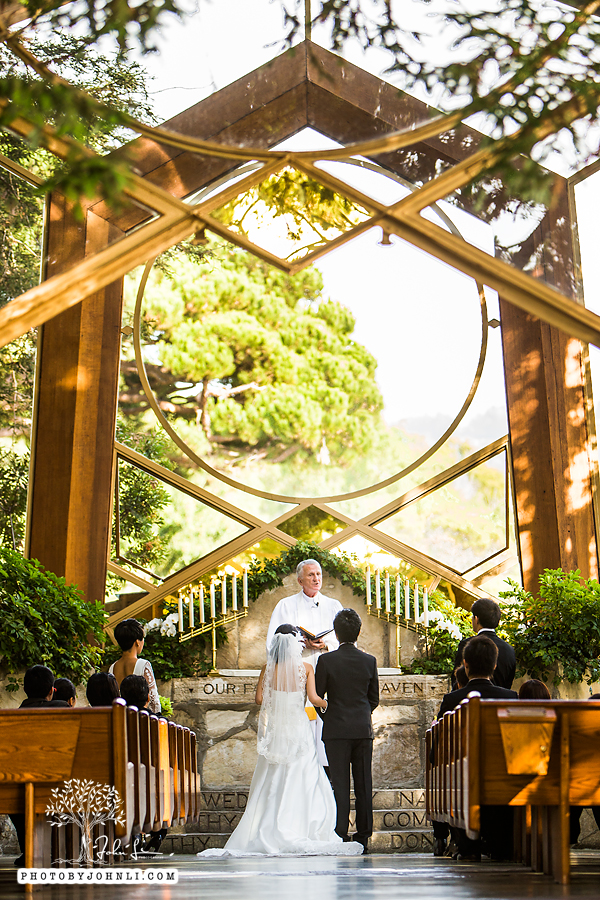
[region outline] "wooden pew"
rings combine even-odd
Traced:
[[[124,823],[115,825],[115,836],[125,841],[131,832],[134,816],[131,800],[134,777],[133,767],[128,758],[126,707],[124,701],[116,701],[112,708],[63,709],[59,708],[0,710],[0,813],[25,813],[26,844],[24,850],[26,866],[49,866],[51,861],[51,829],[46,813],[53,788],[63,789],[65,781],[72,779],[87,780],[113,785],[118,791],[124,806]]]
[[[64,782],[74,779],[112,785],[117,789],[123,804],[123,821],[114,825],[97,825],[90,838],[96,839],[96,859],[106,862],[106,848],[112,849],[116,838],[125,849],[136,834],[198,820],[200,783],[197,769],[196,736],[186,728],[129,707],[120,698],[109,708],[57,708],[0,710],[0,813],[25,813],[25,866],[46,867],[60,859],[78,859],[81,833],[76,825],[52,827],[46,813],[53,789],[64,790]]]
[[[482,806],[511,806],[519,809],[517,857],[554,876],[559,883],[568,883],[570,874],[569,851],[569,807],[600,805],[600,701],[515,701],[487,700],[474,695],[431,727],[427,742],[426,812],[429,818],[464,828],[471,839],[479,836]]]

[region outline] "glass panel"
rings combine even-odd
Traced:
[[[386,248],[379,245],[380,229],[373,229],[320,261],[327,292],[321,292],[318,273],[312,268],[291,279],[254,260],[250,255],[216,242],[210,245],[215,256],[198,266],[184,260],[171,277],[154,271],[147,287],[144,305],[144,352],[153,392],[180,435],[197,454],[238,482],[278,495],[328,497],[368,487],[413,462],[428,448],[424,441],[408,438],[398,421],[423,412],[458,414],[475,376],[481,346],[481,315],[475,282],[427,258],[402,242]],[[139,396],[139,382],[129,359],[123,370],[129,393]],[[148,405],[142,394],[139,409],[144,412]]]
[[[376,526],[381,531],[443,563],[462,573],[474,567],[485,559],[505,548],[508,538],[506,531],[506,501],[505,454],[503,453],[487,463],[479,466],[408,506]]]
[[[371,566],[372,572],[376,569],[387,571],[395,577],[398,573],[403,578],[416,578],[421,585],[428,586],[433,582],[433,576],[421,570],[417,567],[395,555],[390,553],[371,541],[359,535],[356,535],[344,541],[339,546],[330,548],[333,553],[338,551],[356,556],[361,567]]]
[[[370,218],[369,212],[344,196],[320,184],[317,180],[291,167],[285,167],[245,193],[215,210],[211,215],[236,234],[243,235],[255,244],[280,258],[289,261],[299,260]]]
[[[310,506],[278,525],[279,530],[299,540],[311,541],[319,543],[346,528],[346,524],[336,518],[314,506]]]
[[[268,537],[229,560],[229,564],[234,566],[239,570],[243,565],[250,565],[254,561],[262,562],[268,559],[273,559],[279,556],[287,548],[272,538]],[[220,569],[225,568],[222,565]]]
[[[33,399],[37,342],[37,329],[31,329],[0,349],[0,544],[22,552],[24,547]],[[39,283],[44,202],[33,185],[0,166],[0,229],[2,236],[0,248],[0,308]],[[18,139],[4,132],[2,149],[14,162],[27,168],[37,168],[44,151],[33,151]]]
[[[119,460],[119,520],[120,527],[119,556],[163,578],[181,569],[248,530],[245,526],[166,483],[144,472],[127,462]]]

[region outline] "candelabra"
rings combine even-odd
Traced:
[[[382,608],[381,581],[381,573],[379,569],[375,569],[375,604],[373,604],[370,566],[366,568],[365,576],[366,580],[366,602],[369,615],[396,625],[396,651],[397,667],[401,669],[401,626],[427,638],[429,625],[428,590],[425,586],[419,596],[419,585],[415,579],[412,595],[412,604],[413,616],[411,619],[411,592],[409,579],[405,579],[402,594],[400,576],[396,577],[394,605],[396,610],[392,612],[392,605],[389,572],[384,574],[384,604]],[[404,602],[404,616],[398,614],[398,605],[402,598]],[[420,612],[421,601],[423,610],[422,621]]]
[[[206,619],[204,603],[204,585],[189,586],[187,590],[180,591],[178,597],[178,618],[179,641],[184,642],[199,635],[211,633],[212,653],[212,666],[210,674],[217,674],[216,660],[217,650],[217,629],[228,625],[248,616],[248,584],[247,571],[244,567],[243,579],[242,609],[238,608],[237,585],[237,577],[235,573],[231,580],[231,603],[229,608],[229,599],[227,591],[227,576],[224,572],[219,578],[211,577],[210,588],[210,614],[208,622]],[[195,623],[195,598],[197,594],[198,600],[199,624]],[[217,615],[217,599],[216,594],[219,589],[221,612]],[[184,611],[188,609],[188,626],[184,628]]]

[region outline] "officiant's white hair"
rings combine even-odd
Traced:
[[[303,570],[306,565],[317,565],[321,571],[322,569],[321,564],[317,560],[313,559],[305,559],[300,562],[297,566],[296,572],[297,578],[301,577]]]

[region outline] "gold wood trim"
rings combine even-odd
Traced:
[[[131,572],[112,560],[107,563],[107,569],[117,576],[135,585],[148,592],[148,597],[142,599],[148,600],[148,604],[152,603],[154,595],[158,592],[159,588],[135,573]],[[127,618],[128,614],[122,617]]]
[[[472,579],[472,583],[478,586],[482,585],[493,577],[500,574],[519,562],[518,556],[510,548],[505,551],[505,555],[495,566],[476,576]]]
[[[34,173],[2,154],[0,154],[0,166],[33,186],[40,187],[44,182],[44,180]]]
[[[154,589],[152,596],[142,598],[129,606],[125,609],[113,614],[109,619],[109,624],[112,628],[123,619],[141,614],[146,608],[185,587],[195,579],[226,563],[234,557],[255,545],[266,537],[272,537],[284,546],[291,547],[297,542],[294,538],[279,532],[268,525],[264,525],[248,531],[166,578],[159,588]]]
[[[26,331],[41,324],[80,302],[88,296],[111,283],[138,265],[194,233],[199,226],[194,214],[188,210],[185,214],[180,212],[165,215],[72,267],[68,270],[45,281],[9,302],[0,312],[0,347],[4,346]]]

